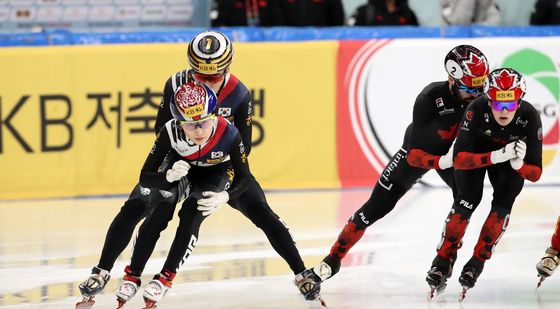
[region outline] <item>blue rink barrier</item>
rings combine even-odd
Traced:
[[[453,38],[486,37],[529,37],[560,36],[560,26],[545,26],[507,27],[485,26],[457,27],[422,27],[402,26],[400,27],[338,27],[320,28],[306,27],[302,28],[286,27],[259,28],[251,27],[240,27],[222,28],[216,29],[223,32],[238,42],[289,41],[329,40],[356,40],[390,38]],[[187,42],[197,33],[205,29],[199,28],[187,28],[179,31],[175,30],[97,33],[93,32],[82,33],[65,30],[46,30],[42,32],[34,33],[0,34],[0,46],[30,46],[108,44],[142,43]]]

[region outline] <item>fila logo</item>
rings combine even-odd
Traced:
[[[458,204],[468,209],[473,209],[473,204],[466,201],[462,199],[461,200]]]
[[[216,152],[211,152],[211,158],[214,159],[223,157],[223,153],[222,151],[218,151]]]
[[[440,97],[441,98],[437,98],[435,101],[437,107],[443,107],[444,105],[443,99]]]
[[[364,214],[362,213],[364,212],[361,212],[359,213],[361,221],[365,223],[367,225],[369,225],[369,220],[366,219]]]
[[[222,107],[218,109],[218,115],[223,117],[227,117],[231,115],[231,108],[227,107],[228,108],[224,107]]]

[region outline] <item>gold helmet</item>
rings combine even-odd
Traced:
[[[232,62],[234,52],[232,44],[229,38],[225,35],[219,32],[213,31],[208,31],[197,34],[191,41],[188,46],[188,61],[190,66],[195,72],[208,75],[221,74],[225,72]]]

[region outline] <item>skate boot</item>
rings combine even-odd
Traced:
[[[462,271],[460,276],[459,281],[462,287],[462,291],[459,296],[459,301],[462,302],[466,295],[467,290],[472,288],[475,286],[477,279],[483,270],[484,264],[485,263],[474,257],[472,257],[469,261],[464,267]]]
[[[431,300],[435,296],[440,294],[444,292],[447,286],[447,279],[451,277],[452,273],[453,264],[453,260],[447,260],[437,255],[432,264],[431,269],[427,272],[428,274],[426,280],[430,287],[430,290],[428,294],[428,300]]]
[[[333,276],[340,270],[341,262],[338,258],[328,255],[317,265],[313,268],[313,272],[319,277],[321,282],[325,281]]]
[[[173,273],[172,277],[170,278],[161,274],[154,276],[154,279],[149,282],[147,287],[144,289],[143,296],[145,303],[144,309],[153,308],[157,308],[157,303],[161,301],[165,295],[172,285],[172,280],[175,274]]]
[[[560,252],[550,247],[546,249],[545,254],[537,264],[536,267],[538,274],[540,278],[536,288],[539,288],[544,280],[548,277],[552,275],[559,263]]]
[[[134,297],[138,290],[141,284],[140,273],[132,271],[128,265],[125,269],[125,276],[123,277],[123,281],[121,285],[115,294],[116,294],[118,305],[117,309],[123,307],[125,303]]]
[[[294,283],[298,288],[300,292],[306,300],[311,301],[318,301],[322,307],[326,308],[326,304],[320,295],[320,289],[321,281],[320,277],[316,275],[312,269],[307,269],[295,276]]]
[[[94,305],[95,301],[94,299],[95,295],[102,291],[111,277],[108,271],[101,269],[97,267],[93,267],[91,274],[86,280],[79,285],[79,288],[82,295],[82,300],[76,304],[75,308],[82,308],[80,309],[90,308]]]

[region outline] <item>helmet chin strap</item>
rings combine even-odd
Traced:
[[[458,99],[464,103],[465,103],[469,102],[467,100],[460,97],[459,91],[457,87],[457,86],[459,82],[456,80],[455,79],[453,85],[451,85],[450,90],[450,91],[454,97],[455,96]]]
[[[455,82],[451,85],[450,86],[450,90],[451,94],[460,99],[461,99],[459,95],[458,88],[457,90],[457,85],[458,81],[456,80],[453,81]]]

